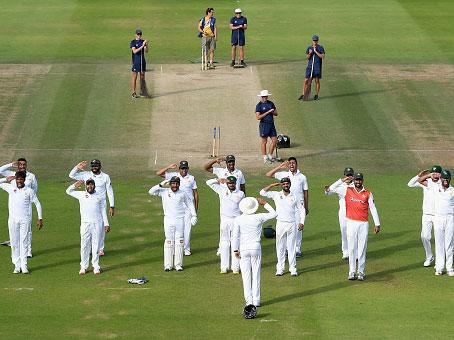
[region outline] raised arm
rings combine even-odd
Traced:
[[[175,163],[173,163],[157,171],[156,174],[158,176],[165,178],[165,174],[168,170],[173,169],[177,169],[178,167],[179,166]]]
[[[426,181],[430,178],[431,174],[429,173],[427,173],[423,175],[418,178],[418,182],[423,186],[427,187],[428,186],[428,182]]]
[[[10,168],[15,167],[17,167],[17,162],[13,162],[4,165],[0,167],[0,174],[4,176],[11,176],[15,175],[15,172],[11,170],[10,169]]]
[[[280,164],[266,173],[266,176],[272,178],[274,178],[275,173],[281,170],[289,168],[288,167],[288,161],[284,161],[284,162]]]
[[[83,172],[82,174],[81,171],[83,171],[88,163],[87,161],[83,161],[81,162],[80,162],[70,171],[69,176],[71,179],[78,180],[83,180],[84,178]]]
[[[211,189],[217,193],[219,192],[220,186],[220,180],[216,178],[212,179],[210,179],[206,181],[206,183]]]
[[[213,166],[215,163],[219,164],[223,161],[225,161],[225,159],[223,158],[218,158],[211,161],[204,165],[204,169],[208,172],[214,173],[213,172]]]
[[[280,184],[279,182],[275,182],[275,183],[270,184],[262,189],[260,190],[259,194],[264,197],[270,198],[274,198],[273,197],[274,192],[267,192],[272,188],[278,186],[280,186]]]
[[[80,196],[78,191],[76,191],[76,188],[79,188],[84,182],[83,180],[79,180],[71,185],[66,189],[66,193],[71,196],[77,199],[80,197],[78,196]]]
[[[421,187],[422,183],[419,182],[419,179],[425,175],[430,175],[430,174],[429,170],[423,170],[417,175],[410,179],[407,185],[409,186],[407,187]],[[427,187],[427,178],[425,181]]]
[[[167,180],[165,180],[160,183],[154,186],[150,189],[148,193],[153,196],[160,196],[165,189],[165,186],[170,182]]]

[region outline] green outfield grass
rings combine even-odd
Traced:
[[[1,338],[260,338],[403,338],[449,338],[453,331],[453,279],[446,276],[434,277],[432,268],[423,268],[424,254],[420,239],[421,191],[407,188],[408,179],[435,162],[454,169],[453,144],[454,36],[453,1],[323,1],[315,4],[309,1],[225,1],[213,4],[197,1],[26,1],[0,2],[0,164],[5,164],[22,155],[29,160],[29,169],[39,177],[39,196],[44,208],[44,230],[34,233],[34,256],[29,263],[31,275],[13,275],[9,249],[0,247]],[[276,121],[278,130],[291,136],[294,148],[281,151],[282,156],[296,155],[310,184],[310,212],[306,225],[302,259],[298,263],[299,277],[275,278],[275,253],[273,240],[263,240],[262,303],[257,320],[245,321],[241,316],[243,302],[241,278],[219,274],[219,258],[215,256],[218,239],[218,205],[216,197],[204,184],[209,175],[194,167],[201,198],[199,222],[194,231],[191,257],[185,257],[185,272],[162,272],[163,240],[161,201],[146,194],[149,188],[160,180],[152,174],[163,164],[153,164],[149,149],[153,100],[130,102],[130,41],[136,28],[141,27],[152,43],[148,63],[151,70],[165,63],[188,63],[197,59],[201,50],[194,27],[207,6],[215,6],[220,34],[216,55],[220,63],[227,63],[230,54],[228,23],[234,8],[241,7],[250,24],[247,34],[247,61],[258,71],[262,87],[270,90],[280,113]],[[79,217],[77,201],[65,194],[70,169],[80,160],[101,157],[105,171],[112,176],[116,197],[116,216],[111,220],[112,232],[108,237],[102,275],[79,277]],[[366,282],[347,282],[348,266],[341,258],[336,198],[323,196],[322,187],[336,180],[346,165],[365,172],[365,185],[374,192],[384,231],[369,238]],[[313,33],[318,33],[327,52],[323,73],[320,102],[298,102],[305,70],[304,53]],[[269,181],[262,175],[269,169],[255,170],[245,169],[249,195],[254,195]],[[0,239],[7,239],[7,194],[0,192]],[[145,275],[151,281],[143,287],[128,285],[126,279]]]

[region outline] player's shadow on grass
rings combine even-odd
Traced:
[[[218,86],[219,87],[210,87],[194,88],[176,91],[170,91],[166,92],[158,93],[153,94],[150,98],[156,98],[174,95],[179,95],[185,93],[200,91],[213,90],[211,89],[222,88]]]
[[[262,302],[262,306],[266,306],[283,302],[304,297],[320,294],[340,289],[347,288],[354,286],[368,284],[368,280],[370,282],[380,281],[380,278],[385,278],[392,274],[404,272],[409,270],[413,270],[421,267],[421,265],[419,262],[411,264],[405,266],[394,268],[366,275],[366,281],[362,282],[356,281],[348,281],[345,277],[345,281],[337,282],[331,284],[316,288],[285,295],[270,299]]]
[[[368,90],[353,92],[339,94],[324,96],[322,96],[318,99],[321,100],[330,99],[346,97],[354,97],[371,94],[382,93],[391,91],[393,89],[382,89],[380,90]]]

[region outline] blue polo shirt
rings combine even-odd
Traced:
[[[315,54],[314,61],[314,73],[320,73],[322,68],[322,59]],[[316,47],[317,52],[323,54],[325,54],[325,51],[323,47],[324,46],[318,45]],[[308,60],[308,64],[307,66],[308,68],[312,68],[312,60],[313,56],[310,56],[312,57]],[[309,54],[309,50],[310,52],[313,48],[312,44],[311,46],[308,46],[306,50],[306,54]]]
[[[231,24],[235,27],[247,24],[247,18],[242,16],[239,17],[241,18],[237,18],[236,16],[231,18],[230,23]],[[244,39],[245,34],[245,30],[242,28],[240,28],[240,29],[232,31],[232,38],[234,34],[237,35],[239,34],[239,36],[241,40]]]
[[[268,100],[264,103],[260,101],[256,106],[256,112],[258,112],[261,114],[272,109],[276,109],[276,108],[273,102],[272,102]],[[274,123],[274,116],[271,114],[269,114],[260,120],[260,123],[266,123],[270,124]]]
[[[145,62],[144,49],[143,49],[138,53],[134,54],[133,52],[132,55],[132,62],[133,64],[138,63]],[[140,48],[144,42],[145,41],[141,39],[137,40],[135,39],[130,42],[130,49],[135,48]],[[142,61],[141,59],[142,57]]]

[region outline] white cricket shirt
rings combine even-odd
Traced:
[[[38,189],[38,185],[36,177],[34,174],[28,171],[25,171],[26,175],[25,183],[25,187],[29,187],[30,188],[36,193]],[[13,165],[13,163],[9,163],[0,167],[0,174],[6,177],[11,176],[15,176],[16,171],[9,170]],[[10,183],[16,188],[16,184],[14,180]]]
[[[290,190],[292,194],[300,200],[301,204],[305,203],[304,202],[304,191],[308,189],[308,183],[307,179],[305,175],[301,173],[298,168],[294,175],[291,171],[282,171],[274,173],[274,177],[279,180],[286,177],[290,178],[291,184]]]
[[[149,191],[149,194],[153,196],[160,196],[162,200],[164,215],[171,218],[184,218],[186,209],[190,209],[191,216],[197,216],[194,205],[185,192],[178,190],[174,192],[169,188],[162,188],[158,185],[154,185]]]
[[[180,178],[180,185],[179,189],[187,194],[189,199],[192,201],[194,200],[194,195],[193,190],[197,190],[197,185],[194,176],[188,174],[184,177],[178,172],[168,172],[170,173],[165,173],[165,180],[169,180],[173,177],[175,176],[179,178]]]
[[[427,179],[427,186],[423,185],[418,182],[419,178],[420,177],[416,176],[409,180],[407,185],[410,187],[419,187],[423,189],[423,202],[422,206],[423,214],[431,215],[435,215],[435,199],[434,197],[435,193],[434,189],[441,188],[441,179],[435,182],[430,178]]]
[[[76,166],[70,171],[69,177],[76,180],[82,180],[85,182],[89,179],[93,179],[95,183],[95,191],[104,201],[106,193],[109,200],[110,207],[114,207],[114,195],[110,177],[109,175],[101,171],[98,175],[90,171],[79,171]]]
[[[300,219],[299,215],[300,213],[299,209],[300,205],[300,200],[294,196],[291,192],[286,196],[283,191],[266,191],[262,189],[260,192],[261,196],[273,199],[275,203],[276,207],[277,216],[276,218],[278,221],[292,223],[299,223]]]
[[[239,203],[245,196],[243,191],[236,189],[232,192],[226,185],[222,185],[217,182],[217,179],[211,179],[205,182],[210,188],[218,194],[220,201],[220,215],[223,216],[232,218],[241,215],[241,212],[239,208]]]
[[[31,206],[33,202],[37,208],[38,219],[42,219],[42,208],[40,203],[34,191],[29,187],[24,187],[20,189],[13,185],[9,183],[0,183],[0,188],[8,192],[9,196],[8,204],[9,214],[9,218],[16,220],[23,220],[30,221],[32,218],[32,208]]]
[[[435,202],[435,215],[440,216],[454,215],[454,189],[451,185],[445,190],[440,184],[440,188],[432,187],[432,192],[434,193],[433,197]]]
[[[81,223],[91,223],[93,222],[98,223],[102,223],[104,219],[104,215],[106,214],[105,209],[103,209],[103,200],[101,196],[95,192],[92,194],[90,194],[86,191],[77,191],[74,184],[72,184],[67,188],[66,193],[71,196],[79,200],[80,209]]]
[[[226,178],[229,176],[233,176],[237,178],[236,186],[237,190],[240,190],[240,186],[246,183],[245,178],[241,170],[235,168],[235,170],[231,172],[227,168],[213,167],[213,174],[217,176],[219,179]]]

